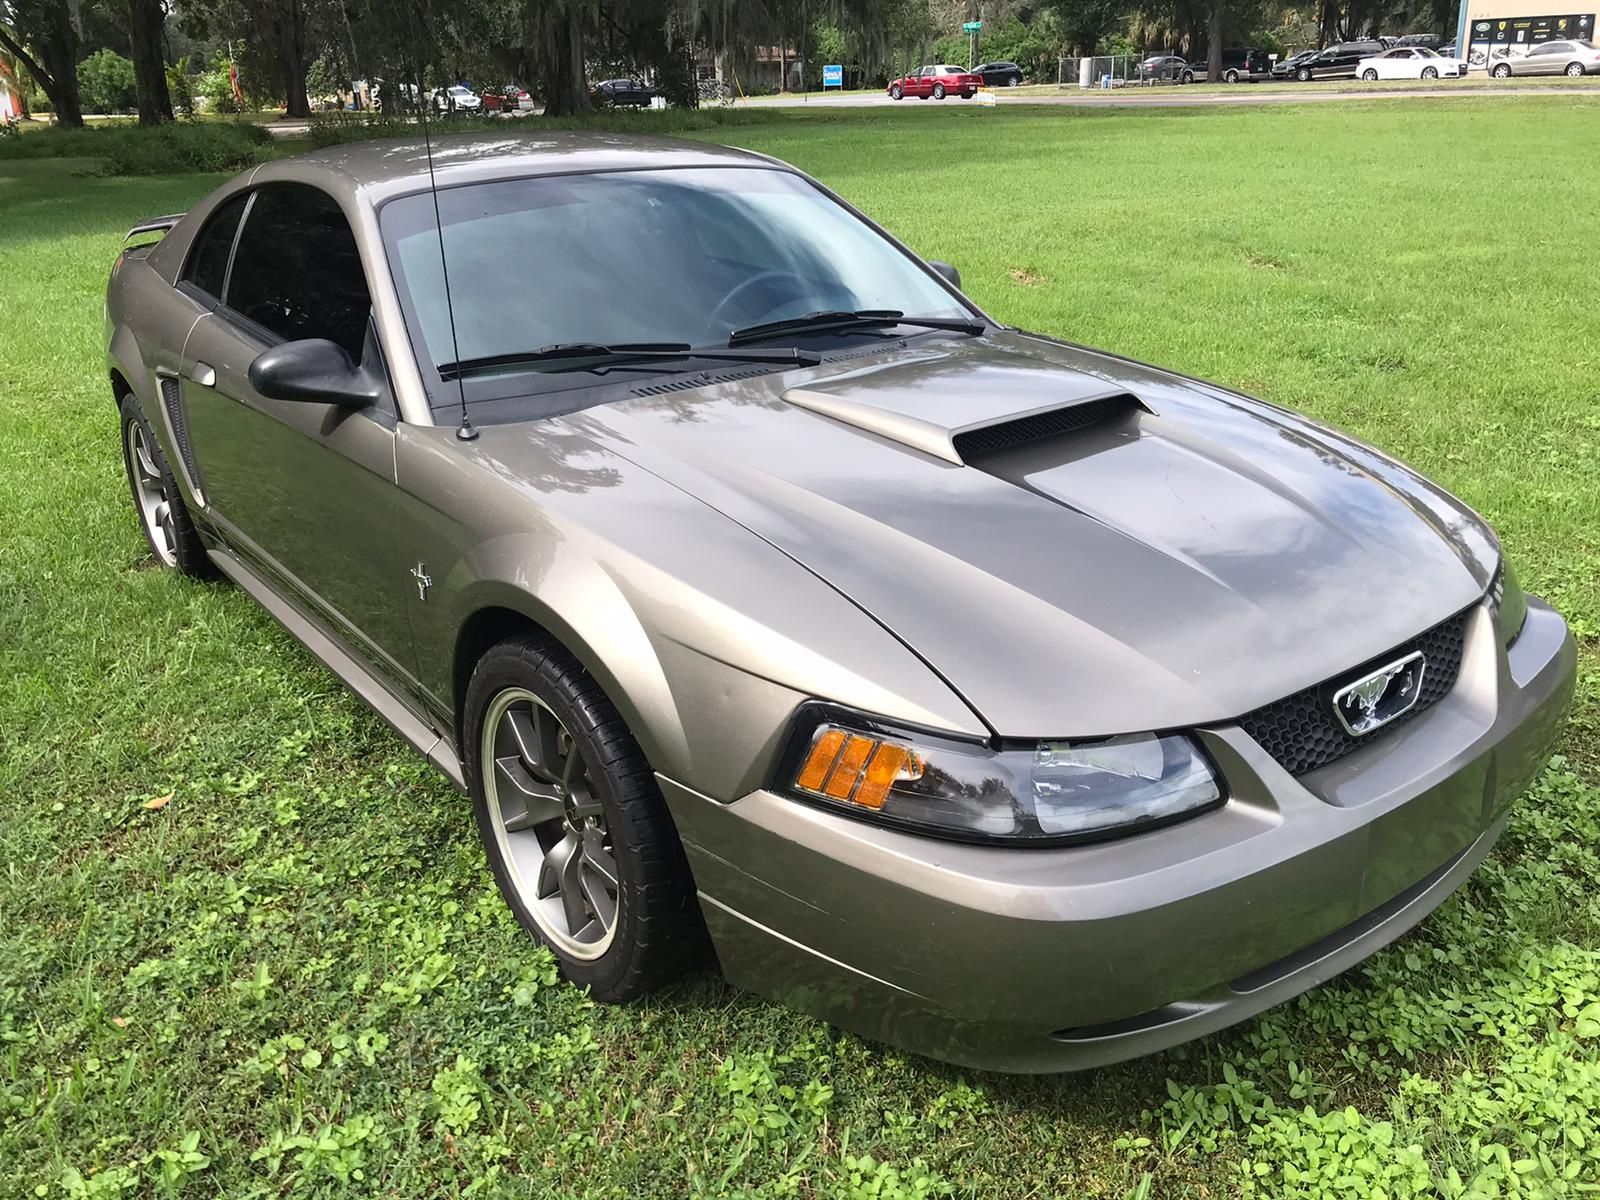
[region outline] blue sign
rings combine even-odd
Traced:
[[[836,64],[823,65],[822,82],[824,88],[832,87],[843,88],[843,70],[842,65]]]

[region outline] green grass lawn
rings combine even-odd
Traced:
[[[1600,672],[1600,364],[1591,258],[1600,176],[1572,156],[1600,120],[1600,102],[1553,96],[1495,101],[1149,112],[1032,110],[786,114],[708,134],[794,160],[932,256],[957,263],[974,298],[1001,318],[1214,378],[1353,429],[1450,486],[1497,525],[1526,582],[1569,614],[1584,644],[1580,698],[1566,742],[1490,862],[1418,931],[1362,968],[1234,1031],[1119,1068],[1045,1080],[984,1076],[906,1057],[697,977],[637,1009],[605,1010],[563,984],[502,908],[474,838],[468,807],[238,591],[155,571],[133,521],[102,362],[101,291],[122,232],[137,217],[185,208],[217,177],[85,178],[71,161],[0,162],[0,931],[0,1196],[596,1196],[918,1197],[1567,1195],[1600,1183]]]

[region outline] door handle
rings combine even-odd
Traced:
[[[214,369],[204,362],[197,361],[189,365],[188,372],[189,379],[201,387],[211,388],[215,385],[216,377]]]

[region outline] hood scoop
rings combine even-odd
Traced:
[[[784,401],[959,466],[1034,442],[1118,424],[1148,410],[1138,398],[1104,380],[1035,359],[1012,363],[976,362],[943,353],[930,353],[864,368],[784,391]]]
[[[1121,425],[1137,414],[1146,414],[1150,411],[1134,396],[1124,393],[1081,401],[1061,408],[955,432],[950,440],[962,463],[972,464],[982,458],[1053,438]]]

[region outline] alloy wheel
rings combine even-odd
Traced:
[[[1582,65],[1578,63],[1571,63],[1566,69],[1565,74],[1569,77],[1581,77],[1584,73],[1584,69]]]
[[[498,695],[485,717],[482,742],[483,789],[491,825],[510,878],[524,907],[553,946],[574,959],[593,960],[606,952],[616,935],[619,904],[619,875],[611,834],[588,766],[571,732],[545,703],[525,688],[510,688]]]
[[[177,537],[171,499],[164,476],[157,466],[142,424],[139,420],[130,419],[125,422],[125,450],[130,478],[141,521],[157,558],[164,566],[173,567],[177,564]]]

